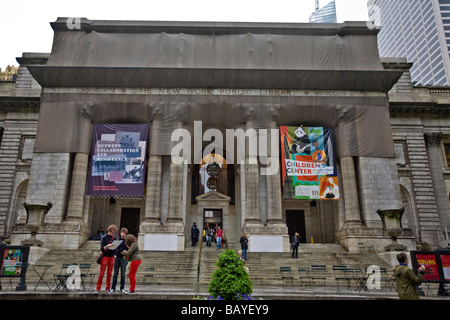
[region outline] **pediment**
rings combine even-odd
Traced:
[[[202,201],[225,201],[229,202],[231,198],[219,192],[215,191],[210,191],[210,192],[197,196],[196,199],[197,202]]]

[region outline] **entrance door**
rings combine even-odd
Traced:
[[[204,223],[203,228],[202,230],[206,228],[206,224],[208,223],[211,228],[217,230],[217,226],[221,226],[221,228],[223,228],[222,221],[222,209],[204,209],[204,215],[203,219]]]
[[[138,236],[139,230],[140,208],[122,208],[121,214],[121,218],[119,230],[120,232],[120,228],[125,227],[128,229],[128,234],[132,234],[136,237]]]
[[[306,239],[305,216],[304,210],[286,210],[286,223],[288,228],[288,232],[290,239],[291,239],[293,235],[297,232],[299,233],[302,239],[301,240],[302,243],[306,243]]]

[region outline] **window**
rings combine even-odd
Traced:
[[[216,191],[229,196],[231,205],[235,204],[235,178],[234,165],[230,164],[227,164],[226,159],[219,155],[214,153],[207,155],[202,159],[202,163],[193,165],[192,176],[191,203],[195,205],[197,196],[212,191]],[[209,165],[214,165],[218,166],[218,173],[216,176],[210,174],[211,167],[208,168]]]
[[[443,144],[444,148],[445,156],[446,160],[446,164],[449,169],[450,167],[450,143],[445,143]]]

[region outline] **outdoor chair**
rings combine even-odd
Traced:
[[[313,289],[314,291],[316,281],[323,281],[323,285],[325,289],[326,287],[326,266],[324,265],[311,265],[310,271],[311,277],[310,275],[312,286],[313,284]]]
[[[286,281],[291,281],[291,288],[293,284],[293,277],[291,273],[291,267],[280,267],[281,280],[283,281],[283,285]]]

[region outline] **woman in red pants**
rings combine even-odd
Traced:
[[[139,249],[136,237],[132,234],[128,234],[125,238],[125,244],[129,249],[126,251],[122,251],[122,253],[126,258],[127,260],[131,261],[129,272],[130,287],[130,291],[123,290],[124,293],[131,294],[135,292],[136,280],[136,273],[138,268],[141,263],[141,258],[139,254]]]

